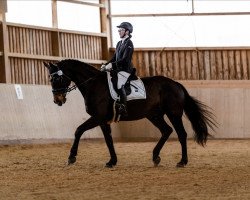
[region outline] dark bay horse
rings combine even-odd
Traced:
[[[209,126],[213,131],[217,124],[207,106],[189,95],[183,85],[171,79],[161,76],[154,76],[142,78],[147,94],[147,99],[139,100],[132,100],[127,102],[128,112],[128,116],[124,116],[119,119],[122,121],[127,121],[138,120],[146,117],[150,122],[160,130],[161,136],[157,144],[153,150],[153,154],[152,159],[155,166],[159,164],[161,160],[159,155],[162,148],[169,137],[173,130],[164,119],[164,115],[166,114],[177,133],[179,141],[181,145],[182,155],[181,160],[177,163],[177,167],[183,167],[188,163],[187,148],[187,134],[184,128],[182,118],[184,112],[190,121],[194,132],[194,137],[196,142],[203,146],[206,142],[209,135],[208,130]],[[106,167],[111,167],[115,166],[117,162],[117,158],[113,143],[110,124],[108,123],[111,119],[113,115],[113,104],[114,100],[111,97],[108,86],[106,73],[100,71],[94,67],[86,63],[76,60],[66,59],[55,64],[49,63],[43,63],[48,69],[55,103],[60,106],[66,102],[66,96],[67,92],[71,91],[70,83],[74,82],[76,86],[80,91],[85,101],[86,111],[91,117],[77,128],[75,132],[75,137],[68,160],[68,164],[73,164],[76,160],[79,142],[81,137],[84,132],[97,126],[101,127],[110,155],[110,160],[106,163]]]

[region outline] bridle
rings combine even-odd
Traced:
[[[71,79],[68,76],[64,74],[62,70],[59,70],[55,72],[50,74],[49,76],[52,83],[56,81],[61,81],[61,82],[63,81],[63,77],[67,78],[71,83]],[[56,89],[52,88],[52,93],[55,94],[63,94],[61,93],[65,94],[73,90],[72,88],[76,89],[76,86],[75,85],[71,87],[68,87],[70,86],[58,88]],[[56,76],[57,74],[57,78]]]
[[[52,93],[55,94],[66,94],[74,90],[76,90],[77,87],[82,86],[84,85],[89,81],[95,78],[97,76],[94,76],[79,84],[78,85],[78,86],[75,83],[73,86],[69,86],[56,89],[52,88]],[[60,79],[60,80],[62,83],[63,77],[67,78],[70,82],[72,81],[70,77],[64,74],[62,70],[57,70],[59,71],[50,74],[49,76],[52,83],[53,83],[53,81]],[[56,74],[58,77],[57,79],[55,76]]]

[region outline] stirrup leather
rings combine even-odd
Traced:
[[[117,109],[119,114],[126,116],[127,114],[127,108],[125,104],[120,103],[116,103]]]

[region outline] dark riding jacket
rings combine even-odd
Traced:
[[[115,53],[111,59],[107,64],[110,63],[112,63],[112,68],[117,71],[125,71],[129,73],[131,73],[133,68],[132,59],[132,57],[134,50],[133,42],[129,39],[131,38],[126,38],[122,44],[122,40],[117,43]]]

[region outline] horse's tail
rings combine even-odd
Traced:
[[[189,94],[182,84],[181,86],[185,94],[185,99],[184,110],[186,115],[190,121],[193,129],[195,133],[194,138],[197,143],[203,146],[206,144],[207,138],[208,136],[212,136],[208,133],[208,127],[210,127],[214,132],[217,125],[217,123],[214,118],[215,117],[213,113],[209,110],[210,108],[198,100],[191,96]]]

